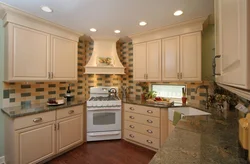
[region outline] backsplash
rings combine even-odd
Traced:
[[[84,73],[84,67],[90,58],[92,54],[93,50],[93,42],[85,41],[80,39],[78,46],[78,82],[28,82],[8,83],[4,83],[4,96],[3,105],[4,107],[15,106],[19,106],[23,104],[31,104],[42,103],[46,102],[48,98],[62,98],[66,92],[68,84],[70,83],[74,86],[71,87],[73,95],[77,98],[88,99],[89,95],[90,87],[97,86],[117,86],[119,89],[119,95],[121,98],[121,86],[125,86],[129,87],[129,98],[140,98],[141,92],[141,87],[136,84],[138,83],[133,81],[133,47],[132,42],[120,43],[117,44],[117,51],[120,59],[125,68],[125,75],[94,75],[96,74],[86,75]],[[193,82],[185,83],[179,83],[161,83],[164,84],[185,84],[187,88],[188,101],[195,103],[199,103],[205,100],[206,93],[204,89],[199,89],[197,93],[195,93],[195,88],[202,83],[191,83]],[[210,85],[210,90],[213,90],[209,82],[205,80],[204,84]]]

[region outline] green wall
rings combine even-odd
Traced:
[[[4,66],[4,30],[2,26],[2,20],[0,20],[0,108],[2,107],[3,95],[3,85],[2,80],[3,82]],[[3,116],[2,112],[0,112],[0,157],[4,155],[4,123]]]
[[[214,77],[212,75],[212,61],[215,54],[215,51],[213,50],[215,47],[215,36],[214,25],[209,25],[203,30],[202,37],[202,80],[210,80],[208,81],[214,80]]]

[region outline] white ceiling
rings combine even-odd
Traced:
[[[200,17],[207,16],[213,12],[213,0],[0,0],[2,2],[37,16],[64,26],[90,36],[101,37],[110,37],[115,36],[122,37],[137,33],[140,33],[152,29]],[[46,5],[52,8],[55,11],[52,13],[45,13],[40,8],[41,5]],[[183,10],[184,14],[178,17],[173,16],[173,13],[178,9]],[[144,27],[139,26],[138,23],[143,20],[149,24]],[[95,34],[89,31],[90,28],[95,28],[98,30]],[[121,30],[121,34],[115,34],[113,31],[117,29]]]

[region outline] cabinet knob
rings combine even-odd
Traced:
[[[128,118],[135,119],[133,118],[135,117],[131,116]]]
[[[42,121],[42,118],[41,117],[33,119],[33,122],[37,123]]]
[[[148,113],[152,114],[154,112],[151,110],[147,110],[147,114]]]
[[[71,110],[67,113],[69,114],[73,114],[74,112],[74,110]]]
[[[131,110],[134,110],[134,108],[132,107],[128,108]]]
[[[134,138],[134,135],[130,134],[129,136],[132,138]]]
[[[153,123],[153,121],[151,120],[147,120],[148,123]]]
[[[134,126],[132,125],[128,126],[133,129],[134,129]]]
[[[148,143],[152,144],[153,142],[151,140],[147,140]]]
[[[221,57],[221,55],[216,55],[215,57],[214,55],[212,67],[213,69],[213,76],[220,75],[222,75],[220,73],[216,73],[216,59]]]
[[[151,134],[153,133],[153,131],[149,130],[146,131]]]

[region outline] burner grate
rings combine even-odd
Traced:
[[[119,98],[115,96],[109,96],[107,97],[100,96],[96,97],[92,97],[88,100],[91,101],[114,101],[119,100]]]

